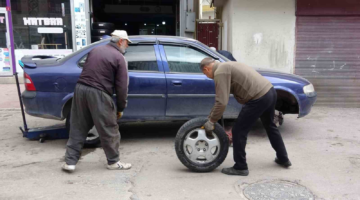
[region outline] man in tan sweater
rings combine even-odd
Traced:
[[[280,165],[287,167],[291,166],[291,162],[289,161],[286,149],[280,133],[273,121],[275,112],[275,107],[277,99],[277,94],[271,83],[254,69],[242,63],[234,62],[219,63],[211,58],[206,58],[202,60],[200,68],[205,75],[209,78],[214,79],[216,93],[215,104],[209,116],[209,120],[204,125],[206,131],[214,131],[214,125],[222,116],[228,103],[230,94],[233,94],[235,98],[243,107],[232,130],[233,138],[233,152],[235,164],[233,167],[223,169],[222,173],[230,175],[236,175],[247,176],[249,173],[246,161],[246,154],[245,150],[248,133],[258,118],[260,118],[269,138],[272,146],[276,152],[276,157],[275,162]]]

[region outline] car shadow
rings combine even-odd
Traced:
[[[119,130],[121,134],[121,138],[125,140],[128,139],[139,139],[160,138],[175,138],[177,133],[180,128],[187,121],[181,121],[177,122],[151,122],[131,123],[121,124],[119,128]]]

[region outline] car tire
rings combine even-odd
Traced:
[[[203,128],[201,127],[206,123],[207,119],[205,118],[195,118],[185,123],[179,130],[176,136],[175,143],[175,150],[178,158],[186,167],[192,171],[197,172],[208,172],[212,171],[216,168],[223,163],[227,155],[229,147],[229,138],[220,124],[216,123],[212,135],[207,134]]]
[[[114,29],[114,25],[113,23],[101,22],[94,22],[92,25],[92,29],[107,29],[112,30]]]
[[[92,36],[91,39],[92,44],[93,43],[99,41],[103,39],[103,36]]]
[[[87,137],[83,147],[86,148],[96,148],[101,146],[101,142],[99,136],[97,135],[96,137],[96,133],[93,133],[93,129],[89,131],[88,137]],[[69,134],[70,134],[70,126],[71,112],[69,112],[66,118],[66,128]],[[97,130],[94,127],[95,131]]]
[[[107,29],[94,29],[92,31],[91,29],[91,34],[92,38],[94,36],[98,36],[109,35],[114,31]]]

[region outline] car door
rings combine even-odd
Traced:
[[[164,64],[167,86],[167,94],[166,117],[171,118],[171,117],[182,118],[190,118],[208,115],[214,103],[215,94],[214,89],[214,81],[206,77],[200,70],[199,65],[201,60],[209,55],[189,46],[176,45],[172,44],[165,44],[159,46]]]
[[[169,118],[183,118],[185,119],[197,117],[204,117],[208,116],[215,102],[215,85],[213,80],[206,77],[200,70],[200,64],[201,60],[207,57],[213,57],[195,46],[176,44],[164,44],[159,46],[165,72],[167,88],[167,94],[166,117]],[[224,118],[236,118],[241,109],[241,105],[230,95],[229,103],[224,113]]]
[[[122,121],[131,120],[129,121],[140,120],[163,120],[165,116],[166,94],[166,81],[159,53],[158,46],[156,45],[136,44],[138,45],[130,45],[127,49],[125,55],[126,59],[128,62],[129,82],[128,99],[127,107],[124,111],[124,116]]]
[[[166,81],[162,64],[159,52],[159,45],[138,43],[130,46],[126,49],[125,57],[128,63],[129,86],[128,89],[128,103],[121,121],[130,121],[153,120],[163,120],[165,116],[166,94]],[[78,65],[81,69],[84,66],[87,56],[87,54],[79,60]],[[114,95],[114,101],[116,101],[115,94]]]

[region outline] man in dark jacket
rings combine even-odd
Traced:
[[[124,56],[125,50],[131,42],[128,38],[126,31],[119,31],[117,30],[112,33],[112,38],[109,44],[95,48],[88,54],[86,62],[75,89],[71,112],[70,127],[70,133],[65,156],[65,162],[61,169],[71,172],[75,170],[75,167],[81,155],[81,151],[89,131],[94,125],[98,131],[101,142],[106,155],[108,164],[107,169],[130,169],[132,164],[120,162],[119,155],[120,134],[117,120],[121,118],[127,103],[128,81],[127,62]],[[114,88],[116,92],[116,106],[112,98]]]
[[[283,140],[279,131],[273,121],[275,112],[275,107],[277,99],[277,94],[271,83],[252,68],[242,63],[234,62],[219,63],[211,58],[204,58],[201,63],[201,69],[208,78],[214,79],[216,93],[215,104],[209,116],[209,120],[205,123],[204,127],[207,132],[214,131],[214,125],[222,116],[228,103],[230,94],[233,94],[235,99],[244,106],[243,107],[232,130],[233,138],[233,153],[235,164],[233,167],[223,169],[222,172],[229,175],[236,175],[247,176],[249,173],[246,161],[246,154],[245,149],[247,141],[247,135],[251,128],[258,118],[260,118],[269,138],[270,142],[276,153],[277,158],[275,160],[276,163],[285,167],[291,166]]]

